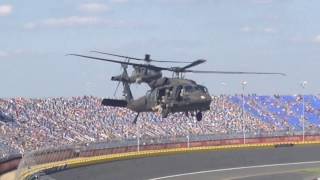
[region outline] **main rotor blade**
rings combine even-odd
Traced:
[[[279,75],[286,76],[286,74],[285,73],[271,72],[244,72],[228,71],[209,71],[193,70],[186,70],[183,72],[198,73],[204,73],[221,74],[247,74],[256,75],[254,74],[259,75]]]
[[[109,59],[96,57],[83,55],[77,54],[66,54],[68,55],[81,57],[86,58],[93,59],[101,61],[114,62],[112,63],[125,64],[135,66],[144,67],[148,69],[151,69],[157,71],[166,70],[170,70],[170,68],[160,67],[148,64],[140,64],[128,62],[120,61]]]
[[[118,57],[129,59],[138,60],[144,60],[144,59],[132,57],[120,55],[109,53],[98,51],[89,51],[92,52],[102,54],[113,56]]]
[[[75,56],[103,61],[111,62],[121,64],[131,65],[133,66],[142,67],[153,70],[158,71],[165,70],[175,72],[197,73],[204,73],[223,74],[249,74],[255,75],[253,74],[268,75],[279,75],[286,76],[286,74],[285,73],[271,72],[247,72],[229,71],[210,71],[192,70],[188,70],[186,69],[200,64],[205,62],[206,60],[201,59],[197,60],[192,63],[181,68],[179,67],[170,67],[172,68],[165,67],[161,67],[148,64],[141,64],[128,62],[120,61],[109,59],[96,57],[83,55],[77,54],[66,54],[68,55]]]
[[[191,67],[196,66],[205,62],[207,61],[203,59],[199,59],[199,60],[194,61],[188,65],[184,66],[185,67],[179,68],[180,73],[181,72],[183,72],[187,69]]]
[[[120,55],[116,54],[109,53],[98,51],[89,51],[92,52],[102,54],[113,56],[118,57],[129,59],[134,60],[152,62],[160,62],[175,63],[191,63],[191,61],[168,61],[160,60],[148,59],[148,60],[140,58],[133,57]]]

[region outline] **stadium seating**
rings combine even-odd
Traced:
[[[243,130],[243,124],[248,133],[271,133],[279,131],[284,131],[289,132],[302,130],[303,98],[305,106],[305,125],[306,131],[314,131],[320,129],[320,101],[318,96],[310,95],[300,96],[302,95],[287,95],[261,96],[253,94],[242,97],[242,95],[229,95],[213,96],[213,100],[211,106],[211,110],[204,113],[202,122],[197,122],[194,118],[185,116],[184,113],[178,113],[171,115],[167,118],[161,118],[157,113],[142,113],[138,120],[138,125],[131,124],[136,114],[126,109],[101,106],[101,98],[89,96],[65,98],[44,98],[40,99],[20,98],[0,99],[0,157],[12,151],[16,151],[23,152],[27,150],[32,150],[44,147],[92,141],[136,138],[139,133],[142,138],[151,137],[178,136],[212,134],[219,135],[241,133]]]

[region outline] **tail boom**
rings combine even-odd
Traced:
[[[126,100],[110,99],[103,99],[102,101],[102,105],[106,106],[117,107],[127,107],[128,103]]]

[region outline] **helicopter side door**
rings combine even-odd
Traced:
[[[157,101],[158,104],[167,104],[171,99],[172,101],[173,91],[173,87],[171,86],[168,86],[164,87],[158,88]]]
[[[147,91],[146,96],[147,97],[146,100],[146,104],[148,107],[152,107],[156,105],[157,103],[158,90],[154,89],[155,90],[151,90]]]

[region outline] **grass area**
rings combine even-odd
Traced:
[[[315,168],[305,169],[301,170],[301,172],[302,172],[314,175],[319,175],[320,177],[320,167]]]

